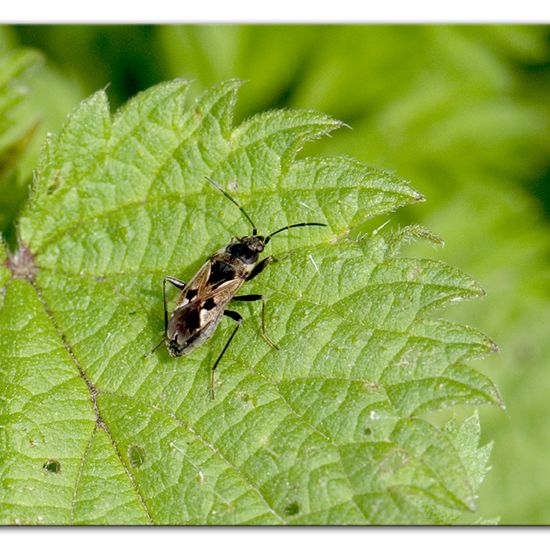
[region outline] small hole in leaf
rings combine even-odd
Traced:
[[[59,473],[61,469],[61,466],[59,462],[55,460],[48,460],[43,464],[43,468],[47,471],[51,473]]]
[[[365,427],[364,430],[364,434],[367,436],[371,436],[372,434],[372,429],[369,427]]]
[[[62,182],[62,180],[59,174],[58,175],[57,173],[52,182],[47,185],[46,190],[47,195],[51,195],[55,193],[59,188]]]
[[[142,466],[144,462],[145,456],[144,450],[140,446],[133,445],[128,448],[128,455],[131,467],[138,467]]]
[[[286,515],[291,516],[297,515],[299,513],[300,509],[299,504],[295,501],[290,503],[285,507],[285,511]]]
[[[245,392],[242,392],[239,396],[242,402],[253,406],[256,407],[257,403],[256,397]]]

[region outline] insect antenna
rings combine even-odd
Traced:
[[[264,244],[266,244],[271,240],[272,236],[273,236],[279,233],[287,230],[291,228],[307,226],[322,226],[326,227],[328,225],[327,224],[316,222],[301,222],[303,223],[299,223],[286,226],[268,235],[265,239]]]
[[[210,177],[206,176],[207,181],[213,185],[217,189],[227,198],[234,204],[236,205],[252,227],[253,231],[253,236],[257,235],[258,231],[253,221],[237,201],[232,197],[224,190],[212,179]]]

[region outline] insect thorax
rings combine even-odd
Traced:
[[[243,264],[252,265],[258,263],[259,254],[265,249],[264,237],[260,236],[245,236],[232,243],[226,247],[225,252],[231,256],[235,260],[240,260]]]

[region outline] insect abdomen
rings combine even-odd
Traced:
[[[188,353],[199,346],[211,336],[219,323],[224,310],[222,308],[217,315],[210,318],[206,324],[203,323],[201,317],[201,309],[194,307],[185,307],[175,311],[168,325],[167,336],[167,347],[170,355],[177,357]]]

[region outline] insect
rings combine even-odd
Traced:
[[[243,302],[262,301],[261,334],[268,344],[278,349],[265,333],[265,302],[261,294],[236,295],[243,284],[257,276],[272,262],[276,261],[272,255],[259,260],[259,256],[274,235],[292,228],[307,226],[327,226],[323,223],[313,222],[303,222],[286,226],[265,236],[259,235],[255,224],[239,203],[226,192],[213,180],[207,176],[207,180],[239,209],[252,228],[252,235],[232,239],[230,244],[211,255],[188,283],[171,276],[165,276],[163,280],[164,322],[164,339],[153,349],[152,354],[164,341],[171,356],[176,357],[189,353],[210,338],[224,315],[235,321],[237,324],[211,369],[211,397],[214,398],[214,372],[244,319],[238,312],[226,309],[230,303],[239,301]],[[182,291],[169,318],[166,297],[166,283],[169,283]]]

